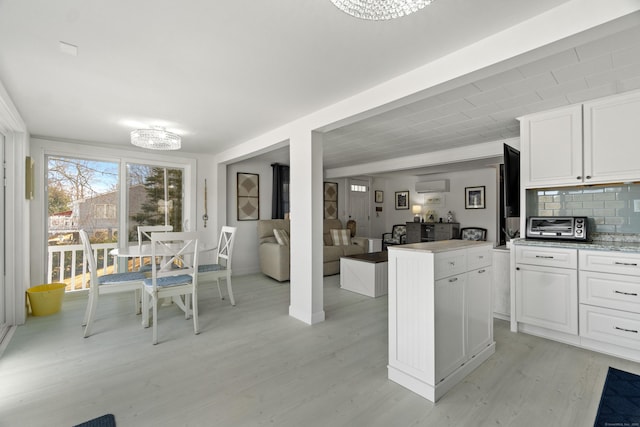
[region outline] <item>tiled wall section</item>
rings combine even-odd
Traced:
[[[595,232],[602,233],[640,233],[640,184],[623,184],[614,186],[581,187],[557,189],[527,190],[527,216],[586,216],[593,219],[595,224]]]

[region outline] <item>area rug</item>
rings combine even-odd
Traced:
[[[610,367],[605,382],[595,422],[593,427],[634,426],[640,426],[640,376]]]
[[[116,427],[115,418],[113,414],[107,414],[88,421],[74,426],[75,427]]]

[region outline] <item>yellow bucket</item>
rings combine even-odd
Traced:
[[[61,308],[66,286],[64,283],[52,283],[50,284],[44,284],[32,287],[27,289],[27,293],[33,316],[47,316],[58,312]]]

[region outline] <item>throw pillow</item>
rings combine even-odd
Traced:
[[[351,238],[349,229],[331,229],[330,231],[333,240],[334,246],[347,246],[351,244]]]
[[[288,232],[284,229],[274,229],[273,232],[276,239],[279,245],[288,246],[289,246],[290,242]]]

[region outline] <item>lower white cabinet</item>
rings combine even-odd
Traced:
[[[487,307],[492,307],[492,290],[493,286],[492,281],[493,276],[491,267],[484,267],[468,273],[465,292],[466,308],[466,346],[468,354],[477,354],[493,342],[493,317],[490,309],[487,313]]]
[[[466,299],[465,294],[467,277],[466,273],[438,280],[435,283],[435,359],[436,372],[435,377],[436,383],[440,382],[464,363],[466,357],[465,324]]]
[[[493,313],[494,317],[506,320],[510,320],[511,305],[510,302],[510,251],[502,249],[494,249],[493,254]]]
[[[577,270],[561,268],[521,264],[517,264],[516,271],[516,297],[517,321],[527,324],[576,335],[578,334],[578,295]]]
[[[389,378],[431,401],[435,401],[495,352],[492,317],[492,245],[485,242],[451,240],[389,247]]]
[[[516,245],[515,258],[515,287],[515,307],[511,315],[517,319],[515,330],[523,331],[601,352],[640,362],[640,253],[585,249],[572,249],[553,247],[541,247],[537,244],[532,246]]]

